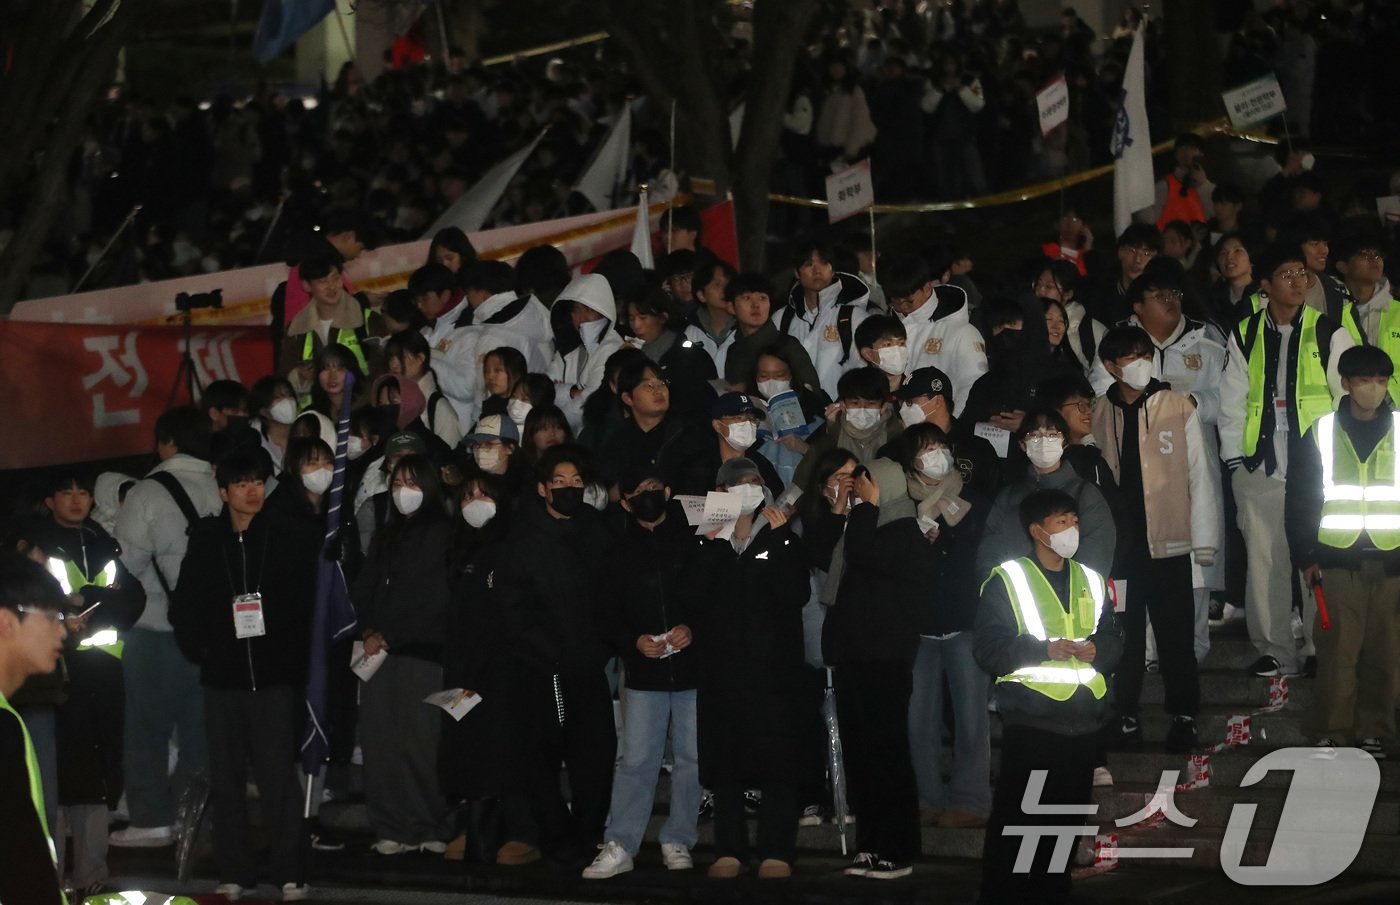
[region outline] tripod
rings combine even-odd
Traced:
[[[176,308],[180,312],[183,331],[183,344],[181,360],[174,378],[167,404],[167,409],[173,407],[183,386],[188,395],[189,404],[196,405],[202,395],[203,389],[191,351],[192,337],[192,311],[196,308],[222,308],[221,288],[211,292],[194,295],[179,293],[176,298]]]

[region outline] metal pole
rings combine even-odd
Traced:
[[[135,204],[117,230],[102,249],[97,259],[89,266],[87,270],[74,285],[71,292],[75,293],[80,289],[102,261],[115,243],[131,225],[142,208],[142,204]]]
[[[288,193],[284,192],[281,196],[273,217],[261,241],[254,259],[255,264],[260,262],[272,235],[279,221],[284,209],[285,204],[288,198]]]
[[[676,172],[676,119],[677,103],[674,97],[671,104],[670,119],[670,153],[669,168],[673,179],[678,179]],[[673,250],[672,246],[674,210],[674,198],[672,198],[667,213],[667,250],[668,256]]]
[[[449,66],[450,54],[450,44],[443,9],[443,4],[444,0],[435,0],[434,5],[436,16],[443,48],[443,66],[445,70]]]
[[[875,213],[873,205],[868,211],[871,251],[871,275],[873,280],[878,284],[877,262],[878,256],[876,245],[876,230]]]
[[[1293,154],[1293,144],[1291,138],[1291,132],[1288,125],[1287,115],[1285,112],[1282,117],[1283,126],[1289,154]]]

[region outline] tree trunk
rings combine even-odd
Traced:
[[[1220,96],[1222,89],[1222,68],[1214,31],[1215,14],[1213,0],[1171,0],[1162,4],[1168,67],[1170,113],[1174,129],[1180,130],[1200,122],[1218,118],[1223,112]]]
[[[148,0],[123,0],[105,21],[86,18],[75,36],[82,44],[68,59],[73,73],[64,102],[48,109],[56,110],[56,117],[44,140],[45,151],[28,191],[28,200],[21,220],[13,238],[0,256],[0,315],[8,314],[16,302],[37,256],[66,198],[66,182],[70,159],[81,138],[89,110],[99,91],[111,76],[118,54],[135,19]],[[14,165],[22,167],[27,162],[18,160]],[[87,30],[91,21],[95,30]]]

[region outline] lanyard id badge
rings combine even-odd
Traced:
[[[237,640],[265,636],[265,625],[261,593],[255,593],[236,595],[232,601],[234,625]]]
[[[1279,433],[1287,433],[1289,430],[1288,413],[1288,403],[1286,399],[1274,399],[1275,411],[1275,431]]]

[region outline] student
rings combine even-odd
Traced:
[[[520,452],[520,440],[513,421],[503,415],[489,415],[481,419],[463,441],[469,450],[475,467],[483,474],[493,475],[501,479],[508,495],[515,498],[527,480],[528,468]]]
[[[862,465],[871,466],[882,449],[890,448],[904,431],[903,422],[894,416],[894,409],[887,401],[887,374],[873,366],[845,372],[839,382],[836,409],[806,441],[807,451],[794,475],[794,481],[804,486],[818,459],[828,450],[838,448],[849,450]],[[893,320],[883,316],[872,316],[862,326],[877,320]]]
[[[658,470],[675,492],[691,494],[704,492],[715,439],[693,422],[676,416],[670,412],[670,389],[657,366],[643,356],[624,366],[617,376],[617,391],[624,414],[622,422],[601,444],[597,456],[602,478],[612,484],[644,467]],[[749,445],[757,444],[756,429]]]
[[[159,464],[129,491],[118,520],[116,535],[123,563],[140,582],[146,595],[146,608],[134,627],[126,633],[122,664],[126,691],[125,782],[131,824],[109,836],[111,845],[130,847],[160,847],[173,844],[176,797],[184,786],[207,764],[202,699],[186,692],[197,685],[198,673],[178,649],[168,617],[169,597],[178,582],[192,524],[219,511],[222,502],[208,456],[208,421],[202,413],[188,406],[168,410],[156,420],[155,435]],[[173,775],[169,768],[171,736],[178,736],[179,759]]]
[[[253,424],[261,434],[261,446],[268,457],[270,465],[270,473],[275,474],[281,471],[286,447],[291,437],[291,426],[297,419],[298,410],[296,392],[291,383],[284,378],[269,374],[255,382],[249,394],[249,408],[257,415]]]
[[[1082,271],[1068,261],[1051,261],[1039,272],[1031,286],[1031,291],[1037,298],[1057,300],[1063,307],[1067,317],[1066,340],[1083,368],[1087,370],[1093,366],[1097,347],[1106,329],[1103,324],[1089,316],[1084,304],[1075,297],[1083,278]]]
[[[948,376],[935,367],[918,368],[906,378],[895,395],[900,419],[906,429],[924,422],[936,424],[950,439],[957,467],[965,482],[988,496],[994,496],[1001,483],[1002,464],[997,452],[987,440],[974,434],[974,425],[953,417],[955,388]],[[893,440],[876,452],[879,457],[898,459],[899,453]]]
[[[300,277],[312,300],[288,324],[277,372],[292,382],[299,396],[304,398],[311,392],[314,378],[312,363],[321,350],[334,343],[350,351],[362,375],[371,372],[371,362],[367,356],[366,309],[343,287],[341,266],[329,256],[306,259],[300,266]]]
[[[70,635],[63,658],[67,699],[56,711],[57,787],[49,791],[59,802],[58,838],[71,835],[73,840],[72,883],[77,891],[101,890],[108,878],[108,807],[115,807],[122,795],[124,689],[120,658],[120,634],[130,629],[145,609],[145,593],[121,562],[116,542],[91,519],[93,493],[74,473],[60,475],[51,485],[43,503],[50,519],[35,539],[48,558],[47,567],[82,613],[96,607],[85,619],[71,618],[66,622]],[[60,874],[65,859],[60,848]]]
[[[757,396],[766,404],[774,397],[790,391],[795,393],[807,431],[807,440],[795,432],[775,437],[768,422],[761,423],[758,432],[760,443],[758,453],[772,463],[784,485],[791,484],[803,458],[811,451],[808,441],[824,424],[823,413],[829,400],[824,393],[803,388],[792,390],[792,365],[783,349],[773,346],[761,351],[750,383],[758,388]],[[857,369],[846,374],[856,373],[866,369]]]
[[[701,262],[692,281],[692,288],[696,309],[685,329],[685,338],[693,342],[698,342],[710,356],[719,375],[724,373],[729,348],[735,337],[735,319],[726,302],[726,286],[737,274],[731,266],[717,258],[709,257]]]
[[[373,678],[361,686],[361,742],[364,755],[365,797],[376,838],[372,851],[383,856],[422,850],[440,854],[445,851],[445,807],[435,773],[442,713],[421,703],[425,696],[442,690],[442,649],[448,598],[448,570],[453,524],[448,519],[438,468],[423,456],[407,455],[393,466],[390,487],[393,509],[384,525],[375,532],[364,567],[350,589],[360,616],[361,634],[366,655],[386,650],[389,655]]]
[[[700,344],[682,336],[677,328],[682,322],[679,305],[660,289],[652,289],[629,307],[629,322],[633,336],[630,342],[639,346],[660,369],[671,388],[672,408],[677,414],[687,417],[703,417],[715,395],[711,382],[718,376],[713,361]]]
[[[1121,717],[1119,745],[1135,746],[1141,743],[1138,708],[1144,665],[1146,620],[1151,617],[1166,694],[1164,706],[1173,719],[1164,744],[1169,753],[1189,753],[1197,743],[1195,718],[1201,702],[1194,641],[1197,608],[1204,617],[1206,606],[1192,607],[1192,563],[1211,568],[1221,545],[1222,521],[1214,479],[1215,459],[1202,437],[1201,421],[1195,401],[1151,376],[1156,349],[1147,331],[1133,325],[1111,328],[1099,347],[1099,357],[1116,381],[1094,405],[1094,437],[1117,481],[1120,501],[1112,576],[1124,580],[1128,588],[1124,617],[1125,645],[1115,680],[1115,697]]]
[[[808,353],[799,340],[780,331],[770,318],[771,311],[772,287],[766,278],[758,274],[741,274],[730,280],[725,289],[727,309],[736,317],[736,334],[725,363],[724,378],[727,384],[743,392],[755,392],[757,388],[746,383],[754,372],[758,356],[762,350],[775,346],[781,348],[793,368],[792,385],[810,390],[821,390],[821,381]]]
[[[908,366],[910,356],[907,344],[907,334],[903,324],[895,316],[874,314],[864,320],[856,331],[854,340],[861,357],[868,364],[880,371],[886,378],[888,395],[894,394],[902,382]]]
[[[44,794],[35,750],[25,724],[8,701],[30,677],[55,671],[67,631],[65,626],[67,599],[56,581],[42,566],[14,552],[0,552],[0,811],[6,815],[0,822],[0,847],[5,853],[5,869],[0,871],[0,901],[41,905],[58,905],[64,901],[56,867],[56,848],[45,817]]]
[[[603,619],[614,648],[622,652],[626,679],[621,694],[624,717],[621,741],[622,755],[614,775],[610,816],[602,851],[583,873],[585,879],[603,879],[631,870],[646,831],[662,759],[669,737],[673,758],[668,819],[658,834],[663,862],[669,871],[692,868],[691,852],[698,840],[698,812],[701,796],[696,735],[696,657],[681,581],[694,536],[678,506],[670,505],[671,491],[657,473],[644,471],[623,479],[619,487],[621,506],[628,514],[623,535],[608,555],[604,585],[612,591],[605,599]]]
[[[462,427],[458,420],[456,410],[439,387],[431,366],[432,352],[425,338],[419,333],[408,331],[390,337],[383,347],[389,374],[415,381],[426,401],[423,418],[428,428],[450,448],[455,448],[462,439]]]
[[[833,250],[826,242],[808,240],[799,242],[793,258],[794,283],[785,302],[773,312],[772,321],[781,333],[794,337],[801,343],[815,367],[821,390],[834,396],[840,373],[862,365],[854,347],[854,332],[865,316],[870,289],[854,274],[837,271],[832,264]]]
[[[762,879],[789,877],[795,856],[799,799],[793,765],[802,761],[805,719],[801,711],[807,675],[803,657],[802,609],[809,596],[809,576],[801,541],[790,531],[784,511],[764,505],[762,478],[754,463],[742,458],[726,461],[715,476],[714,489],[740,493],[744,508],[729,539],[703,538],[693,552],[683,584],[695,617],[693,628],[700,660],[697,694],[701,782],[715,793],[715,860],[707,871],[711,879],[732,879],[745,869],[751,855],[759,859],[758,876]],[[761,792],[756,847],[750,844],[743,792],[756,788]]]
[[[296,768],[297,726],[304,707],[303,693],[321,535],[317,525],[264,510],[265,467],[258,457],[237,452],[220,461],[215,470],[224,511],[194,525],[169,615],[181,650],[201,671],[219,879],[218,893],[234,899],[257,886],[261,872],[250,837],[247,815],[248,760],[252,765],[263,815],[262,826],[272,845],[266,871],[282,888],[282,901],[306,900],[308,887],[296,883],[301,837],[301,795]]]
[[[519,350],[511,347],[497,347],[486,352],[482,358],[482,384],[483,394],[479,410],[482,417],[489,415],[509,415],[512,401],[516,401],[519,392],[529,373],[527,360]],[[518,420],[511,415],[511,420]]]
[[[554,446],[574,442],[572,431],[562,411],[551,404],[533,408],[526,417],[521,443],[521,452],[524,460],[533,470],[544,451]]]
[[[1386,755],[1381,745],[1396,736],[1393,703],[1397,693],[1396,662],[1400,652],[1395,601],[1400,598],[1399,541],[1391,523],[1397,504],[1366,491],[1393,489],[1397,415],[1386,390],[1395,370],[1389,355],[1374,346],[1358,346],[1344,351],[1338,365],[1345,393],[1336,412],[1319,419],[1294,449],[1286,481],[1285,521],[1293,560],[1302,566],[1305,583],[1324,587],[1331,624],[1329,631],[1314,628],[1318,657],[1316,695],[1306,723],[1318,746],[1356,745],[1380,759]]]
[[[508,734],[518,781],[511,800],[528,803],[528,810],[508,821],[516,831],[497,852],[497,864],[516,866],[538,860],[542,851],[579,870],[596,858],[608,812],[617,741],[610,693],[603,666],[611,654],[598,617],[604,599],[600,578],[612,540],[599,513],[585,501],[586,487],[595,481],[587,452],[576,447],[558,446],[545,451],[536,470],[535,493],[521,499],[496,583],[506,635],[503,640],[519,694]],[[558,785],[561,760],[566,766],[572,800],[567,807]]]
[[[1002,720],[1002,760],[985,835],[981,903],[988,905],[1022,901],[1065,902],[1071,889],[1068,858],[1062,872],[1050,873],[1046,862],[1053,846],[1040,843],[1028,873],[1014,869],[1023,838],[1003,832],[1010,825],[1062,825],[1067,820],[1063,813],[1026,812],[1021,806],[1034,771],[1045,771],[1038,803],[1048,805],[1089,805],[1100,731],[1110,715],[1105,676],[1113,672],[1123,645],[1103,576],[1075,560],[1078,538],[1076,501],[1063,491],[1041,490],[1024,497],[1018,508],[1023,532],[1033,548],[1032,554],[1002,562],[984,583],[975,626],[975,655],[978,665],[995,680],[997,710]]]
[[[758,437],[759,425],[765,415],[752,398],[742,393],[726,393],[715,400],[710,407],[710,426],[714,435],[711,441],[713,453],[707,458],[710,469],[717,468],[724,462],[744,458],[753,463],[759,470],[765,485],[773,498],[781,494],[785,485],[777,470],[769,460],[758,452],[762,444]]]
[[[427,263],[439,263],[455,274],[461,272],[466,267],[476,262],[477,254],[475,249],[466,233],[458,227],[449,226],[438,230],[434,235],[429,248]]]
[[[594,273],[575,278],[560,294],[554,309],[567,312],[567,321],[555,331],[552,359],[548,371],[556,385],[556,403],[565,412],[574,430],[581,430],[583,423],[583,404],[604,382],[604,369],[609,357],[624,345],[622,338],[616,331],[617,315],[615,299],[607,279]]]
[[[909,355],[905,373],[910,375],[919,368],[936,367],[951,378],[954,394],[952,415],[960,414],[974,383],[987,369],[986,346],[982,335],[970,320],[970,306],[967,293],[959,287],[949,285],[951,262],[947,252],[939,252],[937,260],[913,253],[883,255],[879,265],[881,278],[892,310],[904,324]]]

